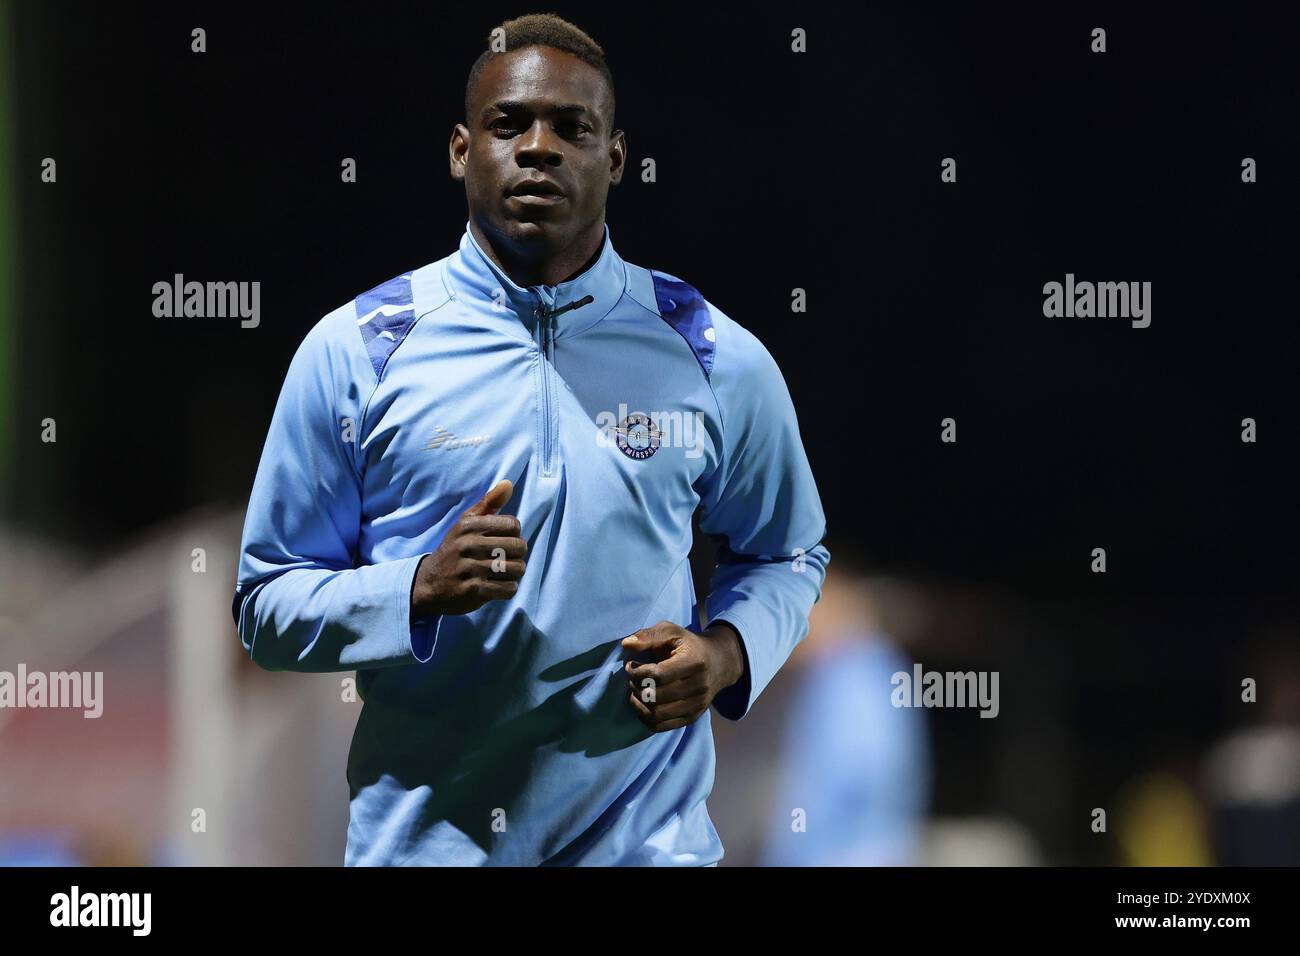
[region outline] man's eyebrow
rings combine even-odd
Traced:
[[[531,112],[531,107],[526,102],[506,100],[490,104],[488,108],[507,113],[512,112]],[[551,112],[587,112],[591,109],[583,104],[561,104],[551,108]]]

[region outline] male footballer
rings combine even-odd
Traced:
[[[805,633],[829,563],[822,509],[783,376],[762,343],[680,278],[621,260],[604,219],[608,190],[624,173],[628,147],[615,119],[614,84],[600,47],[577,27],[551,14],[506,21],[504,49],[484,51],[468,76],[465,120],[450,136],[450,172],[465,188],[469,218],[457,252],[381,284],[325,316],[310,330],[292,360],[273,416],[247,510],[233,611],[242,643],[256,663],[270,670],[357,671],[362,707],[349,754],[350,817],[346,865],[710,865],[724,853],[705,806],[715,771],[710,706],[730,720],[742,718]],[[701,628],[689,559],[696,509],[702,530],[720,543]]]

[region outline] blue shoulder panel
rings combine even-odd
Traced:
[[[355,298],[357,324],[376,375],[381,376],[387,360],[413,327],[416,319],[412,286],[412,273],[405,273]]]
[[[707,376],[711,376],[714,361],[715,345],[715,332],[708,308],[700,292],[688,284],[674,277],[656,270],[651,270],[656,300],[661,317],[683,337],[692,350]]]

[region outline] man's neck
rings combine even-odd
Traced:
[[[555,286],[580,274],[594,264],[602,251],[604,236],[604,218],[596,222],[574,242],[565,248],[539,254],[536,250],[512,247],[486,233],[471,218],[470,229],[475,239],[486,254],[513,282],[522,287],[541,285]]]

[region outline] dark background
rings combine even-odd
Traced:
[[[465,76],[493,24],[527,11],[554,10],[590,32],[607,50],[630,149],[628,176],[610,193],[610,235],[625,260],[678,274],[763,341],[784,369],[828,517],[830,540],[859,551],[873,570],[985,589],[1033,607],[1032,622],[996,648],[1054,668],[1068,695],[1059,714],[1098,752],[1119,746],[1096,772],[1110,775],[1197,748],[1225,723],[1245,654],[1268,628],[1294,641],[1296,555],[1296,53],[1292,25],[1254,7],[1122,9],[1092,4],[962,12],[779,4],[449,6],[421,3],[235,9],[216,3],[143,9],[63,3],[17,4],[20,305],[16,444],[7,520],[103,556],[159,522],[207,504],[244,505],[288,359],[317,318],[389,277],[452,253],[466,222],[463,188],[448,177],[447,138],[461,117]],[[151,286],[180,272],[188,279],[262,282],[262,326],[242,330],[237,319],[154,319]],[[1152,281],[1152,326],[1135,330],[1126,319],[1045,319],[1041,286],[1070,272],[1083,281]],[[968,739],[939,727],[939,810],[988,801]],[[58,159],[58,187],[38,183],[43,156]],[[39,420],[58,419],[58,445],[41,445]],[[957,158],[959,183],[940,183],[940,160]],[[940,443],[940,419],[957,419],[958,444]],[[1108,573],[1090,573],[1092,547],[1107,548]],[[1108,53],[1089,52],[1092,27],[1107,29]],[[358,160],[358,183],[340,183],[342,157]],[[808,53],[791,54],[789,31],[808,30]],[[190,53],[192,27],[207,29],[208,53]],[[807,289],[808,312],[790,313],[791,288]],[[1258,160],[1258,183],[1240,182],[1244,156]],[[1258,443],[1240,442],[1242,418],[1257,419]],[[640,182],[643,157],[656,159],[658,182]]]
[[[634,12],[622,6],[569,4],[559,9],[604,44],[618,83],[618,122],[630,140],[629,176],[610,193],[610,232],[625,259],[681,275],[762,339],[783,366],[832,526],[881,563],[1059,594],[1257,592],[1290,586],[1300,565],[1294,542],[1295,197],[1296,73],[1292,36],[1251,12],[1203,17],[1044,10],[1011,15],[821,10],[802,4]],[[419,4],[234,12],[222,3],[152,11],[57,3],[18,5],[19,168],[33,170],[47,154],[59,160],[59,188],[21,188],[20,421],[52,414],[66,435],[54,456],[33,454],[34,429],[20,429],[15,516],[93,546],[214,497],[238,503],[247,495],[275,397],[292,351],[316,318],[386,278],[451,253],[466,221],[463,188],[447,175],[446,142],[461,113],[465,74],[489,28],[522,7],[490,4],[467,12]],[[178,272],[197,279],[261,280],[263,323],[250,331],[231,321],[154,319],[151,285]],[[1153,281],[1153,325],[1139,331],[1121,319],[1044,319],[1041,286],[1069,272],[1081,279]],[[1110,52],[1089,53],[1089,29],[1105,21]],[[1087,572],[1090,548],[1108,548],[1106,578]],[[790,25],[808,29],[809,53],[789,53]],[[208,29],[208,53],[189,53],[191,26]],[[958,444],[939,443],[942,417],[958,419]],[[957,158],[959,183],[939,183],[939,161]],[[341,157],[358,159],[358,183],[339,182]],[[1240,182],[1241,157],[1259,161],[1259,183]],[[789,312],[790,289],[807,288],[808,313]],[[1258,444],[1239,441],[1241,418],[1259,421]],[[657,160],[658,183],[635,176],[645,155]]]

